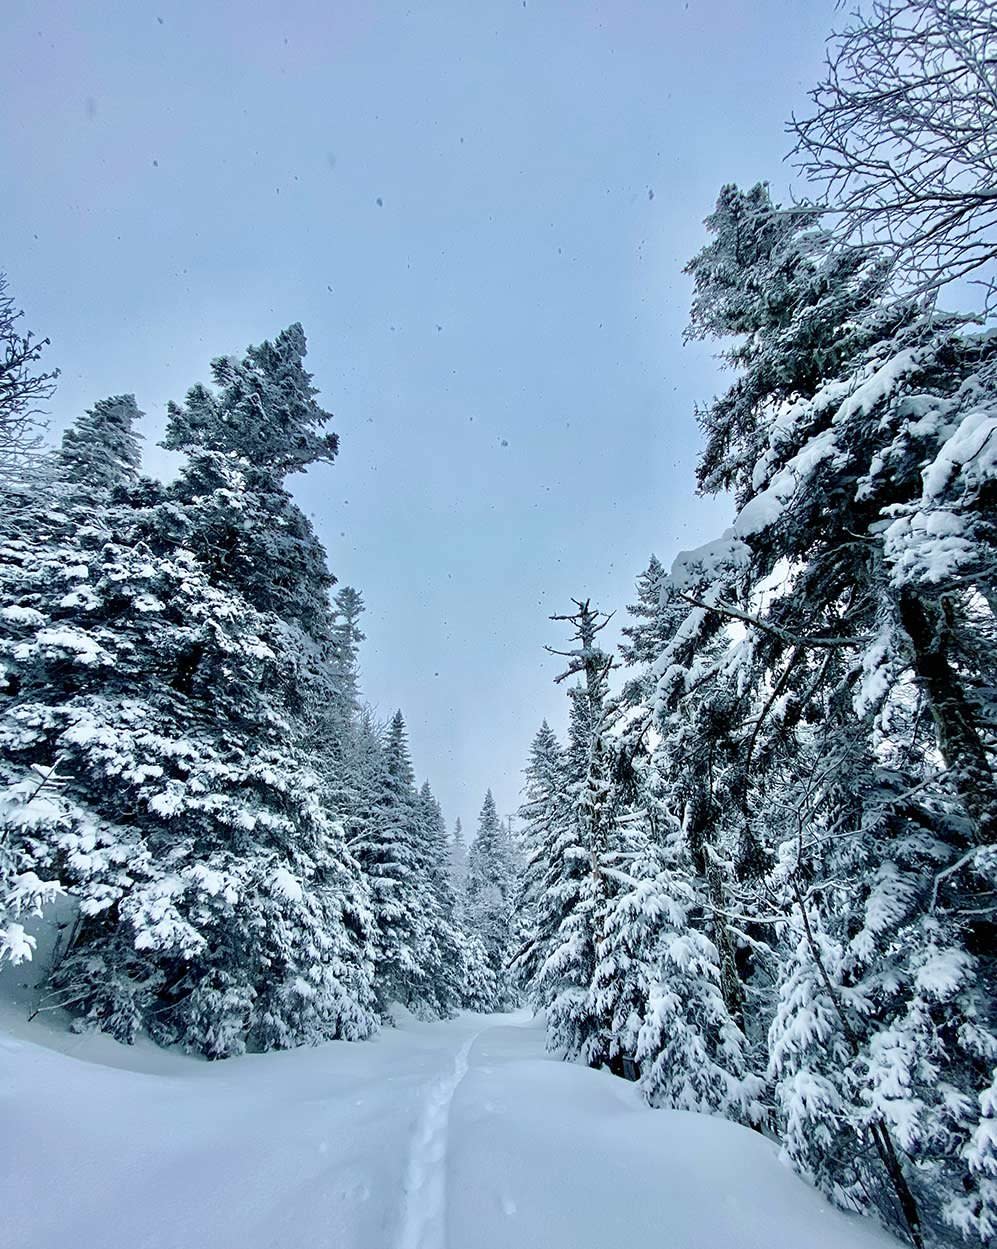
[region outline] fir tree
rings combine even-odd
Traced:
[[[420,999],[421,962],[420,945],[427,886],[420,873],[421,859],[414,778],[403,715],[397,710],[386,732],[370,799],[370,807],[363,831],[353,842],[371,893],[377,922],[376,979],[382,1014],[392,1000],[416,1006]]]
[[[363,1036],[373,1027],[368,896],[339,826],[323,806],[323,785],[306,727],[308,709],[327,697],[331,675],[324,661],[325,624],[315,633],[251,600],[253,580],[231,575],[241,562],[246,481],[235,469],[210,497],[191,489],[201,470],[189,466],[166,495],[149,484],[121,484],[95,509],[71,474],[91,467],[76,455],[65,462],[65,506],[33,542],[13,542],[7,557],[8,599],[23,610],[10,618],[3,642],[14,697],[2,709],[7,778],[16,787],[32,767],[57,767],[61,785],[34,824],[28,851],[37,871],[50,865],[64,874],[80,904],[80,920],[67,953],[53,972],[53,1004],[71,1004],[83,1018],[128,1041],[139,1031],[218,1057],[251,1043],[265,1048],[336,1036]],[[177,544],[178,536],[203,536],[204,508],[210,508],[233,564]],[[328,618],[320,600],[309,617],[319,623]]]
[[[43,372],[39,361],[49,341],[21,331],[17,323],[22,315],[7,292],[6,277],[0,273],[0,536],[5,552],[0,578],[0,625],[16,638],[33,625],[44,624],[44,617],[23,598],[17,561],[57,524],[49,513],[55,501],[42,450],[40,405],[52,396],[57,372]],[[39,876],[33,867],[32,843],[36,826],[44,823],[61,785],[54,765],[39,764],[0,772],[3,787],[0,791],[0,963],[30,960],[36,943],[20,921],[26,915],[40,915],[42,906],[63,892],[58,879]],[[5,662],[0,673],[0,697],[7,706],[20,690],[18,674]]]
[[[482,939],[489,966],[497,983],[497,1005],[508,1004],[513,999],[507,971],[512,939],[512,912],[516,887],[512,849],[507,832],[500,822],[490,789],[486,794],[480,815],[477,833],[469,849],[467,861],[467,920]]]
[[[665,569],[655,555],[651,555],[647,569],[637,578],[637,602],[626,607],[634,623],[623,626],[621,632],[626,641],[620,643],[620,655],[627,665],[651,664],[657,659],[672,634],[673,622],[662,601],[662,591],[666,576]]]
[[[116,486],[133,486],[138,479],[140,463],[139,435],[134,427],[143,415],[138,409],[133,395],[120,395],[99,401],[64,433],[59,456],[67,480],[83,489],[110,491]]]
[[[301,326],[293,325],[272,342],[249,348],[243,360],[226,357],[213,361],[212,370],[218,391],[197,385],[189,391],[184,406],[171,404],[164,446],[187,452],[187,461],[171,493],[178,503],[170,539],[195,551],[216,583],[240,593],[258,610],[271,611],[319,639],[328,640],[332,627],[328,593],[333,583],[322,548],[308,520],[292,500],[283,482],[290,473],[304,470],[311,463],[332,460],[339,444],[335,435],[318,433],[331,417],[315,403],[315,390],[302,362],[307,349]]]
[[[449,865],[451,880],[456,896],[456,903],[459,909],[464,905],[462,901],[466,886],[467,856],[467,848],[464,841],[461,821],[459,816],[455,822],[449,848]]]
[[[334,661],[340,693],[348,718],[355,717],[359,711],[359,656],[360,644],[366,639],[359,622],[364,610],[364,604],[362,594],[351,586],[343,586],[334,594]]]
[[[302,364],[308,346],[301,325],[296,323],[281,332],[274,340],[249,348],[243,358],[219,357],[211,365],[217,393],[199,384],[190,390],[185,406],[169,405],[169,423],[164,446],[187,452],[199,449],[235,456],[249,465],[260,466],[280,479],[317,462],[331,462],[338,450],[338,436],[320,430],[332,417],[315,403],[316,390]]]
[[[804,207],[784,211],[772,203],[767,184],[757,184],[745,193],[732,184],[724,187],[706,224],[712,239],[685,268],[695,281],[689,337],[735,339],[722,358],[740,373],[735,384],[698,414],[706,439],[697,474],[701,488],[710,492],[732,488],[739,504],[745,501],[765,430],[762,414],[779,402],[813,394],[823,380],[833,376],[899,322],[910,317],[907,308],[883,309],[877,301],[887,286],[886,268],[864,249],[838,250],[820,227],[820,214]]]
[[[564,806],[542,841],[543,853],[549,855],[544,878],[544,895],[537,906],[534,930],[518,957],[518,965],[528,973],[533,1002],[547,1011],[549,1045],[565,1057],[582,1057],[598,1065],[605,1057],[606,1020],[593,1014],[590,996],[607,902],[613,888],[605,874],[608,859],[615,850],[612,790],[604,724],[606,679],[613,660],[596,643],[597,634],[609,623],[588,601],[575,600],[575,613],[552,618],[570,622],[576,647],[568,651],[553,651],[569,660],[558,682],[580,675],[585,679],[569,690],[571,707],[568,745],[564,755]],[[533,881],[539,876],[535,842],[528,870]],[[549,752],[551,744],[544,736],[543,749]]]
[[[743,375],[711,412],[704,481],[736,483],[740,510],[727,539],[687,559],[673,584],[696,606],[660,666],[686,706],[673,657],[683,648],[695,657],[684,687],[712,718],[701,721],[680,756],[695,760],[699,741],[722,766],[722,786],[694,782],[692,792],[726,795],[721,808],[702,825],[736,870],[722,892],[741,911],[765,911],[751,878],[775,863],[764,897],[779,897],[789,919],[778,955],[779,1005],[767,1039],[786,1149],[802,1169],[845,1204],[875,1205],[916,1241],[945,1218],[968,1228],[989,1199],[985,1169],[948,1175],[949,1159],[971,1157],[990,1080],[984,1056],[993,1044],[979,987],[988,978],[979,907],[994,884],[985,860],[994,810],[993,760],[986,743],[987,710],[978,693],[991,681],[993,615],[986,610],[992,566],[980,543],[983,501],[995,472],[987,445],[992,387],[988,341],[963,333],[954,320],[878,301],[883,289],[874,255],[830,250],[827,237],[811,225],[795,229],[767,254],[755,246],[727,256],[719,279],[710,266],[696,270],[699,325],[749,337],[731,356]],[[759,303],[773,257],[788,277],[777,323]],[[815,317],[823,333],[847,309],[847,333],[830,354],[813,350],[809,328]],[[952,891],[944,915],[927,902],[938,872]],[[736,643],[719,628],[733,618],[747,629]],[[925,733],[921,706],[931,715],[935,740]],[[944,1197],[955,1185],[968,1195],[954,1202]],[[947,770],[938,784],[936,751]],[[730,908],[714,896],[716,914]]]
[[[535,1006],[540,1007],[543,1001],[538,996],[538,976],[549,955],[563,916],[557,874],[563,851],[563,840],[570,827],[570,808],[565,795],[565,762],[562,748],[550,726],[544,721],[534,738],[525,772],[524,801],[519,812],[522,822],[525,860],[516,910],[524,926],[524,939],[516,953],[513,965],[516,976]]]

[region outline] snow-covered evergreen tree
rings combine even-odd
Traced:
[[[58,879],[49,873],[39,877],[36,869],[38,861],[32,850],[39,826],[44,827],[52,815],[62,782],[54,766],[35,766],[21,775],[8,773],[0,797],[0,967],[6,962],[17,964],[32,959],[37,943],[21,921],[28,916],[41,917],[44,907],[63,894],[64,890]]]
[[[377,924],[376,979],[382,1012],[392,1000],[419,1007],[422,971],[420,945],[429,887],[422,870],[423,860],[413,770],[409,754],[405,724],[401,711],[396,712],[386,731],[370,796],[367,817],[353,843],[370,890]]]
[[[100,400],[63,434],[59,457],[67,480],[80,488],[108,491],[117,486],[132,486],[138,479],[141,457],[138,432],[135,427],[143,414],[139,411],[133,395],[119,395]]]
[[[333,596],[334,618],[334,654],[333,661],[337,677],[337,687],[344,709],[343,715],[352,718],[359,713],[360,692],[359,685],[359,650],[365,636],[360,627],[360,620],[364,610],[363,595],[352,586],[341,586]]]
[[[717,540],[679,557],[669,574],[654,560],[642,577],[622,653],[634,672],[618,701],[590,697],[602,657],[581,633],[568,670],[586,673],[586,685],[571,690],[570,741],[563,753],[547,729],[533,743],[523,810],[527,855],[522,901],[530,926],[515,963],[560,1052],[616,1067],[623,1056],[640,1059],[642,1084],[651,1102],[717,1112],[775,1128],[790,1159],[841,1203],[878,1213],[917,1242],[958,1231],[983,1239],[994,1231],[993,1064],[997,1051],[993,1019],[994,665],[995,376],[992,337],[896,298],[874,250],[837,247],[812,210],[781,211],[761,185],[746,193],[726,187],[708,224],[713,239],[688,268],[696,282],[692,334],[726,340],[735,384],[700,414],[706,437],[699,482],[705,490],[732,489],[739,507],[733,526]]]
[[[315,403],[316,390],[301,363],[308,350],[302,326],[296,322],[270,341],[248,348],[244,357],[218,357],[211,365],[216,392],[200,384],[191,389],[183,406],[169,405],[170,422],[163,445],[187,452],[198,448],[236,456],[282,480],[289,474],[305,470],[316,462],[332,462],[338,450],[338,436],[321,430],[332,417]]]
[[[568,745],[561,759],[555,738],[545,725],[535,742],[528,780],[528,801],[524,809],[527,860],[525,901],[532,906],[531,928],[517,952],[516,967],[526,981],[533,1005],[546,1010],[549,1046],[566,1057],[579,1057],[598,1065],[607,1058],[607,1021],[593,1012],[590,994],[606,908],[614,887],[603,869],[616,850],[614,801],[605,720],[606,679],[613,659],[597,645],[596,638],[608,621],[587,601],[575,600],[576,612],[553,619],[572,623],[574,649],[554,652],[569,659],[558,681],[580,676],[584,679],[568,690],[571,702]],[[549,789],[561,781],[557,798]]]
[[[666,570],[656,556],[652,554],[647,567],[637,580],[637,601],[626,608],[632,621],[620,629],[624,639],[619,648],[621,657],[626,665],[649,665],[654,663],[671,637],[674,623],[663,601],[662,591],[666,576]]]
[[[534,738],[524,776],[524,801],[519,811],[523,826],[522,836],[525,858],[516,908],[517,915],[524,928],[523,939],[514,957],[513,970],[532,1003],[539,1008],[543,1003],[538,994],[538,976],[549,955],[563,916],[558,869],[562,858],[564,837],[571,827],[571,810],[565,794],[566,772],[562,746],[545,720]]]
[[[0,537],[4,552],[0,576],[0,626],[15,632],[28,625],[43,622],[43,617],[22,602],[16,560],[54,526],[51,511],[56,503],[47,456],[42,445],[39,405],[52,395],[56,373],[41,370],[41,356],[49,341],[20,330],[21,314],[7,290],[6,277],[0,272]],[[35,825],[46,823],[61,784],[54,766],[38,763],[34,766],[0,771],[0,965],[30,959],[36,943],[21,921],[27,915],[39,915],[43,905],[63,892],[59,881],[51,876],[40,877],[34,869],[32,846]],[[18,694],[18,677],[4,657],[0,662],[0,689],[5,703]]]
[[[424,782],[417,795],[417,825],[420,859],[418,870],[424,881],[426,902],[421,915],[421,938],[418,957],[424,987],[418,992],[436,1015],[447,1016],[466,1003],[464,963],[468,953],[457,910],[456,897],[449,870],[449,847],[443,813],[428,783]]]
[[[765,432],[764,413],[780,403],[813,394],[823,379],[832,377],[908,314],[904,308],[883,310],[876,301],[887,285],[884,267],[865,249],[838,250],[820,226],[820,214],[798,207],[785,211],[773,204],[766,184],[757,184],[745,193],[732,184],[724,187],[706,224],[712,239],[685,268],[695,282],[689,332],[690,337],[734,340],[721,357],[739,373],[734,385],[697,414],[706,438],[698,470],[699,485],[706,491],[732,489],[739,504],[744,503]]]
[[[722,955],[697,916],[709,905],[680,825],[673,821],[649,847],[650,861],[638,865],[642,870],[636,884],[618,895],[606,926],[609,949],[602,956],[599,980],[614,1003],[620,1039],[641,1063],[641,1087],[652,1105],[722,1114],[747,1123],[758,1123],[763,1115],[764,1081],[753,1071],[746,1035],[731,1014],[724,992]],[[610,973],[617,965],[630,993],[623,992]],[[621,1007],[633,1012],[623,1017]]]
[[[49,531],[9,548],[7,600],[22,609],[7,620],[4,644],[9,692],[2,727],[9,780],[16,786],[33,767],[57,767],[61,786],[33,830],[30,854],[39,868],[58,867],[79,901],[80,919],[71,946],[53,973],[53,1003],[72,1005],[82,1017],[126,1040],[142,1027],[159,1040],[178,1042],[216,1057],[239,1051],[248,1041],[263,1047],[368,1033],[373,1026],[367,892],[341,830],[322,805],[322,785],[301,713],[326,694],[330,674],[322,661],[326,614],[321,599],[307,613],[315,631],[249,597],[263,579],[258,571],[244,577],[243,521],[254,512],[254,489],[237,460],[219,451],[199,452],[191,440],[191,460],[167,493],[146,482],[93,485],[86,500],[70,474],[91,469],[78,457],[63,464],[67,479],[62,512],[52,512]],[[268,464],[260,447],[251,479],[270,501],[280,496],[281,460]],[[329,581],[319,547],[311,551],[319,586]],[[204,543],[207,517],[222,546],[208,555]],[[215,401],[234,423],[237,413],[225,394]],[[294,390],[290,361],[280,367],[284,385]],[[204,553],[177,544],[183,535]]]
[[[449,844],[449,867],[452,886],[455,892],[458,911],[463,908],[463,897],[466,886],[467,858],[467,849],[464,839],[461,821],[459,817],[455,821],[454,827]]]
[[[331,418],[315,401],[316,392],[303,363],[307,345],[300,325],[292,325],[270,342],[249,348],[244,358],[221,357],[211,364],[217,391],[198,384],[190,390],[183,405],[170,404],[164,446],[186,452],[188,460],[172,493],[178,504],[171,539],[194,550],[216,584],[238,590],[256,609],[272,612],[325,642],[333,628],[328,593],[334,580],[327,567],[325,553],[304,513],[294,504],[284,484],[287,476],[315,462],[332,461],[338,446],[337,436],[319,431]]]
[[[868,252],[835,250],[818,227],[793,213],[774,248],[742,247],[695,265],[698,327],[741,338],[730,358],[742,376],[709,413],[702,483],[734,486],[741,509],[725,539],[684,562],[675,587],[696,605],[678,634],[697,657],[683,683],[711,713],[681,754],[693,760],[699,740],[723,766],[724,809],[714,823],[735,873],[725,892],[740,913],[771,913],[773,899],[787,915],[776,960],[779,997],[767,1040],[786,1153],[841,1201],[879,1210],[910,1236],[939,1235],[943,1218],[970,1232],[986,1225],[991,1178],[975,1152],[986,1118],[994,1037],[985,985],[991,978],[980,916],[992,891],[993,756],[988,745],[994,625],[985,499],[993,488],[991,347],[950,318],[924,315],[893,300],[881,305],[882,275]],[[750,241],[771,212],[759,201],[736,223]],[[704,690],[710,663],[731,692],[720,704]],[[675,646],[661,661],[664,685],[676,690]],[[728,193],[728,217],[714,226],[722,240],[741,203]],[[751,881],[774,864],[764,889]]]
[[[515,873],[514,853],[507,830],[500,821],[491,790],[486,793],[479,819],[478,829],[469,849],[467,859],[466,910],[468,924],[477,932],[484,946],[489,966],[496,980],[496,1008],[514,1001],[508,970],[513,937],[512,920],[517,884]]]

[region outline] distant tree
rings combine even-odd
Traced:
[[[558,875],[566,836],[574,840],[571,804],[566,795],[566,774],[563,750],[553,731],[545,720],[533,740],[524,776],[524,801],[519,811],[523,826],[522,836],[525,858],[516,908],[517,916],[523,929],[521,942],[513,961],[514,974],[535,1006],[544,1004],[538,994],[538,976],[551,950],[564,915]]]
[[[460,905],[450,870],[450,847],[442,811],[427,782],[420,788],[418,800],[420,823],[421,870],[428,883],[427,899],[421,915],[422,935],[419,958],[423,985],[418,994],[433,1014],[441,1016],[452,1015],[458,1008],[493,1009],[497,982],[480,935],[467,920],[464,907]]]
[[[424,968],[420,950],[429,891],[418,816],[417,798],[404,718],[400,710],[395,713],[385,733],[371,782],[367,808],[358,833],[351,841],[371,893],[377,928],[376,957],[376,982],[382,1014],[393,1000],[416,1007],[424,992],[423,978]]]
[[[120,395],[99,401],[64,432],[59,457],[67,479],[83,489],[108,491],[117,486],[131,486],[138,478],[141,459],[138,434],[135,427],[142,416],[132,395]]]
[[[343,586],[334,594],[334,627],[333,632],[335,649],[334,660],[343,697],[354,715],[359,707],[359,656],[360,644],[366,639],[359,623],[364,610],[364,601],[361,593],[351,586]]]
[[[0,273],[0,484],[7,488],[21,479],[42,446],[42,406],[53,394],[58,371],[45,371],[41,366],[43,351],[50,344],[47,338],[39,339],[29,331],[22,331],[18,324],[23,315],[8,292],[6,276]]]
[[[464,840],[461,821],[459,816],[456,820],[450,841],[449,858],[450,875],[456,895],[458,908],[463,906],[463,897],[466,886],[467,858],[467,848]]]
[[[656,556],[652,555],[647,568],[637,579],[637,602],[626,608],[634,623],[623,626],[621,633],[626,640],[620,644],[620,656],[629,665],[645,664],[653,662],[670,636],[668,629],[669,620],[663,611],[661,593],[666,571]]]
[[[302,713],[316,746],[326,791],[325,802],[333,814],[347,822],[356,815],[361,799],[359,791],[365,777],[364,710],[361,705],[359,691],[359,652],[364,636],[359,624],[363,610],[363,596],[352,587],[344,586],[335,593],[328,625],[315,652],[300,658],[328,672],[321,699],[313,700]]]
[[[527,825],[527,872],[535,902],[534,929],[517,956],[517,967],[527,975],[533,1003],[547,1012],[549,1046],[566,1057],[581,1057],[598,1065],[602,1060],[607,1021],[593,1013],[590,996],[607,900],[614,887],[605,874],[608,858],[615,849],[615,822],[605,720],[607,679],[613,660],[596,642],[611,617],[598,612],[588,600],[574,600],[575,612],[551,618],[572,625],[571,650],[546,649],[569,660],[557,683],[577,676],[582,679],[570,688],[569,742],[563,756],[562,801],[546,804],[542,793],[555,778],[541,776],[554,767],[552,734],[540,732],[540,755],[532,758],[530,783],[545,810],[534,810],[542,825]],[[543,868],[538,855],[548,859]]]
[[[486,794],[480,815],[477,832],[468,852],[466,893],[467,921],[480,936],[498,987],[497,1007],[508,1004],[513,996],[510,988],[507,967],[512,951],[512,915],[517,885],[512,848],[507,832],[499,819],[493,796],[490,789]]]

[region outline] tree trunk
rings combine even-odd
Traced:
[[[713,911],[713,933],[720,957],[720,987],[728,1013],[740,1029],[744,1032],[744,993],[737,962],[737,949],[726,918],[726,894],[719,865],[711,859],[707,864],[706,875],[708,894]]]
[[[916,677],[928,700],[936,730],[938,746],[960,801],[972,824],[975,842],[982,846],[997,843],[997,795],[992,768],[983,744],[974,709],[967,698],[958,674],[949,660],[950,629],[942,605],[929,602],[910,589],[900,595],[899,609],[901,622],[910,640]]]
[[[709,803],[700,797],[689,801],[686,817],[686,834],[695,865],[705,881],[708,900],[711,910],[711,930],[719,954],[720,987],[727,1012],[740,1029],[744,1031],[744,991],[737,965],[736,946],[727,921],[726,893],[720,867],[712,855],[706,833],[709,817]]]

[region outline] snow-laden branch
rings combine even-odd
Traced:
[[[802,636],[766,621],[757,616],[720,601],[711,604],[687,594],[679,596],[695,607],[722,615],[728,618],[749,624],[773,635],[794,646],[806,648],[834,648],[855,647],[863,645],[871,640],[868,635],[857,635],[850,637]]]

